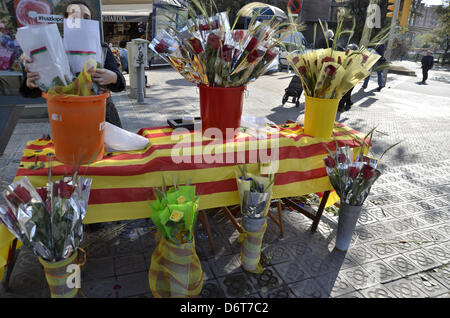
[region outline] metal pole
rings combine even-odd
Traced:
[[[392,48],[394,37],[394,33],[396,29],[397,19],[397,17],[399,12],[400,4],[400,0],[396,0],[395,3],[393,15],[390,28],[390,31],[388,43],[385,53],[385,58],[389,63],[390,57],[391,59]],[[383,86],[385,86],[386,85],[388,69],[386,67],[383,71]]]
[[[137,100],[138,104],[144,104],[144,95],[143,76],[144,76],[143,71],[143,64],[138,64],[137,69]]]

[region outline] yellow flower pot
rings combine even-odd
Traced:
[[[339,103],[339,99],[324,99],[305,96],[305,105],[304,128],[304,133],[311,136],[315,137],[324,138],[330,138],[332,135],[335,120]]]

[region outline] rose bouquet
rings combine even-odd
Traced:
[[[11,233],[15,236],[26,246],[31,248],[36,255],[48,262],[57,262],[68,258],[78,249],[83,237],[83,231],[82,222],[86,213],[92,179],[77,176],[75,173],[74,176],[64,178],[54,182],[49,182],[46,186],[35,189],[27,176],[11,184],[4,190],[3,195],[7,203],[7,207],[0,207],[0,218]]]
[[[377,168],[378,160],[361,154],[357,154],[356,161],[353,161],[353,155],[352,150],[348,147],[342,147],[337,149],[335,154],[331,154],[324,159],[325,166],[331,183],[341,200],[341,204],[343,202],[352,206],[362,206],[369,193],[371,188],[371,187],[378,178],[381,173]]]
[[[160,56],[183,76],[191,82],[208,86],[227,87],[236,87],[245,85],[263,74],[268,70],[270,65],[279,54],[278,48],[280,37],[288,31],[280,29],[281,24],[274,19],[265,23],[256,22],[257,14],[250,23],[248,30],[235,30],[230,25],[227,13],[221,12],[209,17],[203,5],[198,1],[192,1],[200,11],[202,15],[198,15],[193,7],[189,7],[189,19],[177,23],[160,32],[152,41],[149,46],[154,52]]]
[[[337,50],[337,44],[342,34],[354,32],[352,31],[342,31],[343,20],[339,20],[337,28],[336,35],[328,48],[313,50],[307,50],[303,47],[288,54],[287,59],[297,75],[301,79],[304,91],[306,96],[325,99],[341,99],[344,94],[359,82],[369,76],[372,68],[381,57],[376,51],[368,49],[363,46],[356,50]],[[382,43],[387,39],[388,33],[383,29],[372,41],[372,45],[378,45]]]
[[[240,166],[241,176],[236,176],[241,204],[242,224],[244,232],[240,235],[238,240],[241,244],[241,253],[240,255],[242,266],[246,271],[259,274],[263,272],[263,269],[259,262],[261,253],[262,242],[267,226],[267,217],[269,210],[274,182],[274,175],[269,173],[267,177],[261,175],[261,167],[259,164],[259,175],[255,175],[247,172],[245,164],[242,169]]]

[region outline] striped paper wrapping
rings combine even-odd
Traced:
[[[267,226],[267,220],[261,227],[258,231],[254,232],[249,232],[244,230],[244,232],[240,234],[239,239],[240,244],[241,242],[241,248],[240,257],[242,266],[246,271],[258,274],[261,274],[264,270],[260,263],[261,251],[262,243],[263,239]]]
[[[194,239],[192,242],[179,245],[174,244],[160,236],[160,240],[152,255],[149,273],[149,283],[151,291],[154,297],[161,298],[190,298],[197,297],[201,292],[203,285],[203,272],[200,261],[196,253]]]
[[[154,199],[153,187],[161,187],[163,175],[168,186],[172,184],[172,178],[183,183],[192,178],[191,184],[196,186],[199,199],[199,210],[240,204],[235,172],[239,172],[236,161],[227,164],[227,158],[244,158],[248,162],[256,162],[256,151],[251,151],[258,148],[266,149],[269,156],[278,146],[278,170],[275,176],[272,199],[322,192],[332,189],[322,160],[327,154],[324,144],[332,151],[337,147],[333,138],[323,139],[314,138],[303,134],[303,128],[295,123],[281,126],[279,135],[269,135],[268,140],[259,142],[253,137],[242,132],[234,142],[217,145],[214,155],[223,157],[223,163],[202,161],[202,153],[211,153],[211,140],[200,139],[196,142],[193,131],[175,132],[169,127],[144,128],[137,133],[149,139],[149,146],[141,150],[124,152],[106,153],[103,160],[83,166],[79,173],[93,179],[88,209],[84,223],[91,223],[144,218],[150,217],[149,201]],[[51,140],[40,139],[27,143],[15,180],[27,175],[35,187],[44,186],[48,179],[48,166],[46,154],[54,153],[54,148]],[[355,134],[362,139],[364,135],[341,124],[336,124],[334,135],[339,147],[347,145],[353,148],[360,146],[351,134]],[[52,173],[55,179],[63,175],[72,174],[72,167],[58,162],[52,162]],[[182,154],[186,162],[174,162],[171,156],[174,152],[178,154],[181,147],[185,147]],[[247,164],[248,172],[257,173],[257,163]],[[331,196],[327,204],[333,204],[338,200],[337,196]],[[33,169],[34,165],[44,163],[44,168]]]

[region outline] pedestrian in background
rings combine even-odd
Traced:
[[[334,32],[330,29],[328,29],[326,34],[326,38],[324,37],[320,40],[317,46],[318,49],[326,49],[332,47],[333,42]]]
[[[434,58],[431,54],[431,52],[429,49],[426,56],[423,56],[421,61],[422,67],[423,78],[421,84],[426,84],[426,80],[428,79],[428,71],[433,67],[434,63]]]
[[[351,95],[354,87],[352,87],[352,88],[348,90],[344,96],[343,96],[339,102],[338,110],[341,112],[350,110],[350,109],[353,104],[352,100],[351,99]],[[354,44],[348,44],[346,48],[346,49],[351,50],[357,51],[359,49],[358,45]]]
[[[126,72],[127,74],[129,73],[128,66],[128,52],[126,48],[126,41],[122,40],[119,44],[119,49],[120,59],[122,67],[122,70]]]
[[[379,92],[384,87],[383,80],[383,71],[381,70],[376,70],[377,67],[378,67],[386,61],[384,57],[385,50],[385,46],[386,45],[382,44],[375,48],[375,50],[381,57],[375,64],[372,69],[373,72],[375,69],[377,73],[378,85],[377,91]],[[370,74],[365,80],[362,87],[363,89],[367,89],[368,83],[370,79]]]

